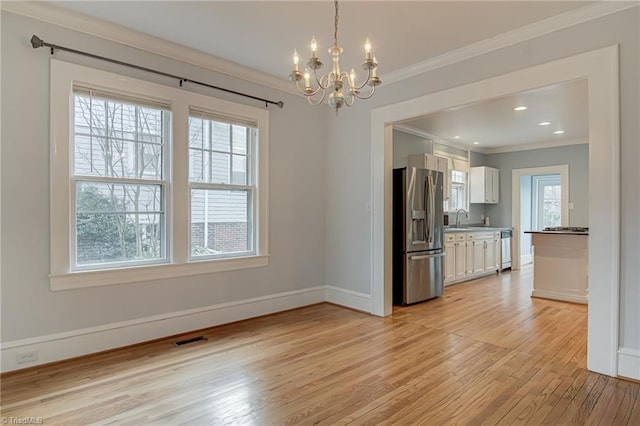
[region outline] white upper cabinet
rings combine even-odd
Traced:
[[[470,177],[470,202],[474,203],[495,204],[499,203],[499,170],[494,168],[483,166],[478,167],[472,167]]]
[[[408,156],[408,167],[416,167],[443,172],[443,198],[445,201],[449,199],[450,187],[450,182],[449,184],[450,177],[448,165],[449,160],[447,158],[438,156],[431,154],[417,154]]]

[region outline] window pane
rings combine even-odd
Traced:
[[[250,229],[250,191],[207,190],[203,189],[192,189],[191,194],[191,256],[201,256],[220,255],[230,253],[249,252],[253,250]]]
[[[226,123],[221,123],[213,121],[209,121],[211,124],[212,140],[212,144],[211,148],[218,151],[229,152],[231,151],[230,142],[231,144],[231,125]]]
[[[247,154],[247,143],[248,129],[245,127],[234,125],[232,126],[233,136],[233,152],[237,154]]]
[[[208,126],[205,126],[205,121],[199,118],[189,117],[189,147],[194,148],[204,149],[205,147],[204,143],[209,139],[207,135],[208,133]]]
[[[230,154],[225,154],[214,152],[212,154],[212,165],[210,183],[230,183],[230,164],[231,158]]]
[[[77,211],[76,216],[76,238],[77,265],[160,259],[164,257],[164,214],[161,201],[162,187],[158,185],[130,185],[84,182],[78,182],[76,194]]]
[[[561,225],[561,185],[544,185],[543,190],[543,222],[542,227],[559,226]]]
[[[145,179],[162,179],[162,145],[143,143],[138,143],[138,157],[137,177]]]
[[[80,265],[162,259],[163,235],[163,215],[159,214],[77,214],[77,264]]]
[[[247,157],[243,155],[233,155],[232,162],[232,184],[241,185],[247,185]]]
[[[450,211],[454,211],[462,208],[466,208],[465,201],[465,189],[464,185],[453,184],[451,189],[450,202]]]
[[[465,184],[467,179],[467,174],[468,173],[454,170],[452,170],[451,174],[452,178],[452,182],[460,183]]]

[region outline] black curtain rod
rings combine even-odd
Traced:
[[[256,100],[264,102],[266,107],[269,104],[277,105],[279,108],[283,108],[283,101],[274,101],[250,95],[240,92],[197,81],[175,75],[160,71],[125,62],[74,49],[69,48],[45,42],[34,34],[31,39],[32,48],[48,47],[53,55],[56,49],[105,61],[156,74],[179,80],[179,83],[182,88],[183,83],[190,83],[218,90]]]

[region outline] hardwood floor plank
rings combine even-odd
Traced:
[[[330,425],[481,424],[619,424],[640,425],[640,386],[586,371],[587,307],[531,297],[531,267],[448,287],[441,298],[407,307],[395,307],[392,317],[379,318],[326,303],[185,334],[179,338],[203,336],[208,340],[180,347],[173,346],[174,337],[2,375],[0,398],[2,417],[43,417],[45,424],[95,425],[260,424]]]

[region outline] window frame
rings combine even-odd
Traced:
[[[267,266],[269,257],[268,246],[268,110],[261,109],[118,74],[57,60],[51,58],[50,97],[50,284],[53,291],[155,280]],[[73,130],[73,87],[76,83],[116,93],[161,101],[170,105],[172,127],[167,155],[163,159],[167,176],[162,179],[165,185],[166,263],[140,264],[89,270],[73,270],[72,240],[75,236],[75,196],[72,192]],[[190,210],[188,118],[191,106],[207,110],[230,119],[249,119],[257,124],[259,140],[255,148],[255,163],[251,172],[255,174],[254,211],[255,255],[246,256],[190,260]]]

